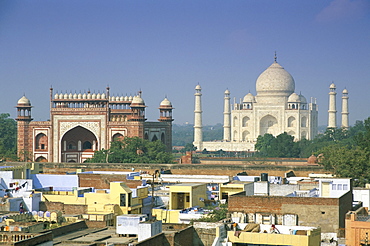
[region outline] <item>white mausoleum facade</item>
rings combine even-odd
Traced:
[[[316,103],[316,99],[312,98],[309,103],[303,95],[295,93],[295,82],[292,76],[277,62],[275,57],[274,63],[261,73],[256,81],[256,95],[249,93],[242,98],[239,103],[230,104],[230,93],[227,89],[224,94],[224,135],[222,141],[203,142],[202,137],[201,85],[197,85],[195,96],[195,105],[194,140],[193,144],[200,150],[216,151],[221,149],[225,151],[254,151],[254,146],[259,135],[263,135],[269,133],[275,136],[285,132],[294,137],[295,140],[306,139],[312,139],[317,135],[318,129],[318,108]]]

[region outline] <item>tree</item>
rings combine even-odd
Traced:
[[[95,152],[93,158],[89,159],[88,162],[101,163],[105,162],[114,163],[173,163],[173,158],[171,153],[166,152],[166,146],[162,142],[158,140],[153,142],[136,137],[131,138],[127,137],[121,140],[116,140],[111,143],[111,148],[106,150],[104,149]]]
[[[9,159],[16,160],[17,151],[16,146],[17,148],[17,125],[15,120],[8,117],[11,115],[7,113],[3,113],[1,114],[0,115],[0,159]]]
[[[271,134],[266,133],[264,136],[260,136],[257,138],[257,142],[255,146],[256,150],[258,150],[260,156],[286,158],[299,157],[300,151],[296,142],[294,142],[294,137],[289,135],[285,132],[275,137]]]
[[[255,149],[259,152],[259,155],[269,157],[269,154],[271,151],[272,146],[274,138],[275,138],[272,134],[266,133],[266,134],[262,136],[258,136],[257,141],[255,145]]]
[[[323,165],[325,169],[333,171],[333,173],[339,177],[352,178],[356,181],[355,184],[358,185],[363,185],[370,181],[370,164],[368,154],[365,150],[360,147],[356,146],[352,148],[338,144],[327,146],[320,151],[322,156],[319,160],[319,164]]]

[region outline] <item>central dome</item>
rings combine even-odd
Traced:
[[[285,96],[287,97],[293,93],[295,89],[295,83],[293,77],[279,64],[275,61],[274,63],[263,72],[261,73],[256,82],[256,90],[258,96],[269,96],[267,95],[276,96]]]

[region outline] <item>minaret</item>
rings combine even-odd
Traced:
[[[29,126],[31,121],[33,120],[31,116],[31,108],[32,108],[30,100],[24,96],[19,99],[16,107],[17,109],[17,119],[16,117],[17,125],[17,152],[18,158],[22,161],[27,161],[32,160],[32,136],[30,132]]]
[[[201,93],[201,86],[198,84],[195,88],[195,101],[194,120],[194,140],[193,144],[196,148],[197,146],[197,150],[201,151],[203,150],[202,141],[203,143],[202,136],[202,115],[201,98],[202,94]]]
[[[337,127],[336,120],[336,93],[336,87],[334,83],[333,82],[330,86],[329,98],[329,102],[328,119],[328,128],[335,128]]]
[[[348,114],[349,116],[348,103],[348,98],[349,100],[348,94],[348,90],[346,89],[344,89],[342,93],[342,123],[341,127],[344,128],[348,129],[349,125],[349,119]]]
[[[224,94],[224,126],[223,124],[224,132],[224,141],[230,141],[231,139],[231,121],[230,102],[230,94],[229,90],[226,90]]]

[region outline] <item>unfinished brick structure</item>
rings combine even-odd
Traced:
[[[296,223],[301,226],[308,226],[321,227],[321,232],[329,232],[342,233],[345,226],[345,214],[352,209],[352,192],[350,191],[338,198],[318,197],[298,197],[276,196],[246,196],[244,192],[229,196],[228,201],[228,206],[229,212],[240,212],[246,214],[250,221],[252,218],[257,219],[259,214],[261,217],[261,223],[282,224],[282,216],[287,214],[292,215],[296,215],[297,220]],[[266,217],[268,221],[264,221]]]
[[[109,149],[111,141],[117,138],[130,137],[138,137],[152,141],[160,140],[167,146],[167,150],[171,152],[172,144],[172,103],[166,98],[160,103],[159,110],[160,115],[157,122],[147,122],[145,116],[145,104],[140,91],[136,96],[110,96],[109,86],[104,93],[67,93],[54,93],[51,87],[50,92],[50,121],[32,121],[30,100],[24,96],[17,102],[18,142],[18,157],[24,161],[67,162],[83,162],[87,159],[92,157],[95,150]]]

